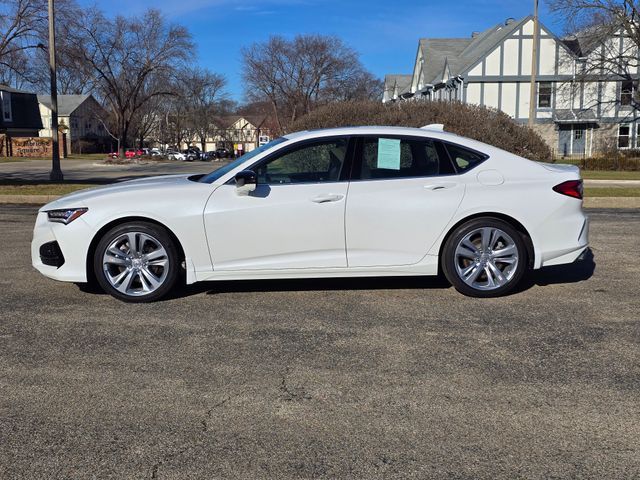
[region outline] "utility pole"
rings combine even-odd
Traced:
[[[54,0],[48,0],[49,43],[50,83],[51,81],[51,109],[52,121],[51,125],[52,133],[52,168],[50,172],[50,181],[63,181],[63,174],[60,167],[59,142],[58,119],[57,87],[56,68],[55,30]]]
[[[534,0],[534,31],[533,36],[532,59],[531,73],[530,94],[529,117],[528,124],[531,128],[534,125],[536,112],[537,86],[536,82],[538,62],[537,63],[538,55],[539,31],[539,21],[538,8],[539,0]]]

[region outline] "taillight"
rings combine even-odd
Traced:
[[[572,197],[578,199],[583,199],[583,180],[572,180],[564,182],[553,187],[553,190],[558,193]]]

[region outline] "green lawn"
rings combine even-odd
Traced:
[[[602,171],[582,170],[581,172],[583,179],[602,180],[640,180],[640,171]]]
[[[55,184],[28,184],[24,185],[16,184],[0,185],[0,195],[64,195],[79,190],[94,187],[97,185],[85,184]]]
[[[585,190],[585,197],[640,197],[640,188],[626,187],[599,187],[591,188],[587,187]]]

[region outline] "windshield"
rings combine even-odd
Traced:
[[[248,160],[255,157],[265,151],[287,140],[284,136],[274,140],[257,148],[226,165],[221,167],[214,171],[202,177],[198,180],[201,183],[212,183]]]

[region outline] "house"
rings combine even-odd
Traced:
[[[0,84],[0,156],[12,156],[14,145],[17,139],[32,137],[38,137],[38,132],[42,127],[38,107],[37,96],[32,93],[26,92],[4,85]]]
[[[230,150],[245,153],[253,150],[270,139],[270,130],[267,116],[260,116],[246,115],[246,116],[234,115],[212,118],[212,121],[210,133],[205,143],[205,151],[209,151],[224,147]],[[192,145],[202,148],[202,142],[196,135],[191,138],[186,140],[180,148],[185,148]]]
[[[529,119],[534,31],[534,17],[528,16],[519,20],[511,18],[482,32],[474,32],[469,38],[422,38],[419,42],[412,73],[407,75],[386,75],[383,102],[435,100],[451,100],[482,105],[501,110],[519,122],[527,124]],[[604,46],[579,37],[561,39],[539,22],[537,57],[537,71],[533,127],[559,156],[587,155],[613,147],[622,148],[640,147],[639,132],[629,99],[633,92],[632,85],[602,71],[596,77],[580,76],[589,60],[604,54]],[[626,45],[622,36],[616,36],[609,44],[622,53]]]
[[[104,152],[110,147],[111,139],[101,121],[106,121],[107,114],[103,107],[98,103],[92,95],[86,94],[79,95],[58,95],[58,123],[65,130],[66,144],[67,151],[74,153],[81,153]],[[40,131],[40,136],[52,137],[51,95],[38,95],[39,109],[43,127]]]
[[[1,111],[0,120],[0,133],[4,134],[10,137],[29,137],[38,136],[38,132],[42,127],[38,106],[37,95],[32,93],[21,91],[5,85],[0,84],[0,107]]]

